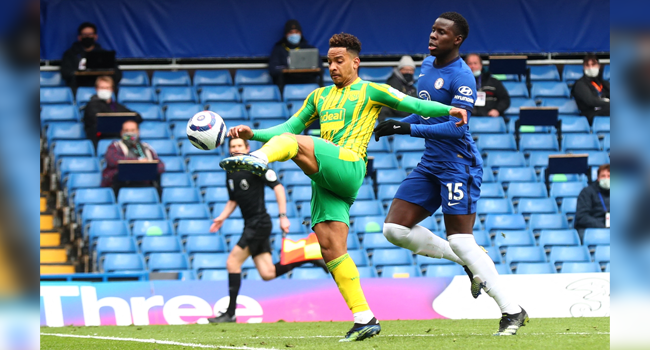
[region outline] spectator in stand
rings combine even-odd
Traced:
[[[391,76],[387,79],[387,84],[399,91],[407,95],[417,98],[417,89],[415,85],[414,75],[415,69],[415,63],[411,57],[407,55],[401,57],[397,67],[394,70]],[[402,112],[388,108],[382,108],[379,117],[380,122],[388,118],[402,118],[410,115],[410,113]]]
[[[97,132],[97,113],[133,112],[113,99],[114,89],[114,84],[113,79],[109,76],[101,76],[97,78],[95,85],[96,92],[85,107],[84,112],[84,127],[88,139],[92,140],[96,148],[99,138],[114,138],[120,136],[111,134],[101,134]],[[142,122],[142,117],[138,114],[135,120],[138,124]]]
[[[319,74],[309,73],[293,73],[289,75],[283,74],[282,70],[288,68],[289,51],[304,48],[316,48],[310,45],[303,35],[301,26],[298,21],[293,19],[286,22],[284,28],[284,37],[276,43],[269,58],[269,67],[270,75],[273,77],[274,83],[282,87],[287,84],[320,83]],[[319,68],[322,68],[322,63],[319,59]]]
[[[610,116],[610,86],[609,82],[602,79],[601,67],[597,57],[593,54],[587,54],[583,60],[584,75],[575,83],[572,90],[572,94],[576,101],[576,103],[582,114],[588,118],[591,125],[595,116]]]
[[[505,111],[510,107],[510,97],[508,92],[500,81],[495,78],[487,71],[483,72],[483,67],[481,59],[478,54],[470,54],[465,57],[466,64],[468,65],[476,79],[477,96],[475,98],[475,103],[472,116],[485,116],[496,117],[503,116]]]
[[[71,47],[64,53],[61,63],[61,74],[67,85],[69,85],[75,92],[78,86],[92,86],[92,80],[87,84],[84,78],[83,81],[79,80],[75,73],[77,71],[86,70],[86,53],[93,51],[107,51],[97,41],[98,37],[96,24],[85,22],[78,27],[78,41],[73,43]],[[120,81],[122,75],[116,64],[113,77],[116,82]]]
[[[581,240],[583,240],[585,228],[610,228],[610,164],[604,164],[599,167],[597,180],[582,190],[578,197],[574,227],[579,233]]]
[[[165,168],[163,162],[161,161],[153,148],[139,139],[139,131],[138,124],[133,121],[127,121],[123,123],[121,134],[121,139],[114,142],[109,146],[105,155],[106,166],[102,173],[102,178],[101,187],[112,187],[116,195],[121,187],[150,187],[155,186],[160,193],[161,190],[158,182],[145,181],[139,182],[125,182],[117,180],[118,170],[118,162],[121,160],[132,160],[147,161],[158,160],[158,175],[162,174]]]

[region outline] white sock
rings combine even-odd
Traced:
[[[249,154],[261,160],[265,163],[268,164],[268,158],[266,154],[258,150],[251,153]]]
[[[417,225],[411,228],[391,223],[385,223],[383,231],[385,237],[392,243],[400,247],[408,249],[417,254],[430,257],[439,258],[443,258],[452,261],[461,265],[465,265],[462,259],[458,257],[451,248],[449,242],[442,238],[437,236],[423,226]]]
[[[374,316],[374,315],[371,310],[368,310],[359,312],[353,314],[354,318],[354,323],[362,324],[366,324],[370,322]]]
[[[500,282],[500,278],[492,260],[477,244],[472,234],[455,234],[448,237],[450,245],[453,250],[465,263],[476,279],[480,282],[485,284],[484,291],[496,301],[500,308],[502,313],[514,314],[519,313],[521,309],[516,302],[514,302],[509,293],[505,289]]]

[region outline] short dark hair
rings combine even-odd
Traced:
[[[82,30],[89,27],[93,29],[96,35],[97,33],[97,29],[96,25],[90,22],[83,22],[78,28],[78,35],[81,35]]]
[[[600,166],[599,167],[597,172],[597,176],[600,176],[601,172],[605,170],[610,171],[610,164],[604,164]]]
[[[246,147],[249,147],[249,141],[245,139],[237,138],[229,138],[228,144],[229,148],[231,146],[231,142],[234,140],[238,140],[239,139],[243,140]]]
[[[463,16],[456,12],[445,12],[438,17],[449,20],[454,22],[454,30],[456,34],[462,36],[463,40],[461,44],[467,39],[469,32],[469,26],[466,20]]]
[[[597,63],[599,63],[598,57],[594,54],[592,53],[588,53],[583,59],[583,65],[589,63],[590,61],[594,61]]]
[[[353,35],[346,33],[338,33],[340,34],[335,34],[330,38],[329,43],[330,48],[337,47],[341,47],[346,48],[347,51],[352,53],[358,56],[361,50],[361,43],[357,37]]]
[[[476,53],[470,53],[465,56],[465,61],[471,57],[471,56],[475,56],[478,57],[482,64],[482,59],[480,55]]]

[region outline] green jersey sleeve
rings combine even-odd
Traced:
[[[370,98],[377,103],[399,111],[417,114],[426,117],[436,117],[447,116],[452,108],[452,107],[437,102],[418,99],[404,94],[401,92],[385,84],[381,84],[370,83],[367,89]]]
[[[318,118],[318,115],[316,107],[316,97],[320,89],[317,89],[310,94],[305,100],[301,109],[285,122],[276,126],[270,128],[264,129],[253,130],[253,136],[251,139],[255,141],[268,142],[272,137],[286,133],[299,134]]]

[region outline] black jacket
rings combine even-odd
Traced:
[[[93,95],[84,110],[84,126],[87,138],[96,143],[98,138],[97,131],[97,113],[133,112],[123,105],[119,104],[115,100],[111,100],[110,104],[105,101],[98,98],[97,95]],[[142,117],[138,114],[135,120],[138,124],[142,122]],[[101,135],[105,137],[110,136],[116,136],[114,135]]]
[[[604,81],[600,77],[590,78],[585,75],[575,82],[572,90],[572,94],[574,97],[577,105],[581,112],[581,114],[587,116],[590,122],[595,115],[610,116],[610,102],[602,100],[602,98],[610,98],[610,85],[608,81]],[[602,84],[602,90],[599,97],[598,89],[591,83]]]
[[[278,80],[282,73],[282,70],[288,68],[288,63],[289,51],[300,48],[315,48],[314,46],[310,45],[304,37],[302,37],[298,45],[294,46],[289,43],[286,38],[284,38],[275,44],[269,58],[269,71],[275,82],[277,84]],[[309,75],[297,75],[295,74],[289,77],[285,77],[284,84],[313,83],[318,83],[318,80],[313,74]],[[322,63],[319,59],[319,67],[322,68]]]
[[[61,63],[61,71],[62,77],[66,82],[68,86],[75,86],[76,78],[74,73],[78,70],[80,60],[86,56],[86,52],[80,42],[76,40],[69,49],[64,52]],[[116,86],[122,76],[121,71],[119,71],[116,63],[115,67],[116,71],[113,77]],[[96,43],[92,51],[107,51],[98,43]]]
[[[392,75],[387,79],[387,84],[399,91],[407,95],[417,98],[417,89],[414,81],[407,82],[403,76],[396,67]],[[395,118],[402,118],[410,115],[410,113],[398,111],[387,107],[383,107],[380,113],[379,119],[382,121],[386,118],[392,117]]]
[[[489,111],[493,109],[499,110],[499,115],[503,116],[505,111],[510,107],[510,98],[508,92],[500,81],[495,78],[488,72],[483,72],[480,77],[476,77],[476,84],[477,91],[482,91],[486,93],[486,101],[485,106],[475,106],[472,115],[477,116],[487,116]]]
[[[608,212],[610,209],[610,191],[602,189],[599,185],[598,181],[595,181],[582,190],[578,197],[577,204],[574,226],[575,229],[597,228],[605,228],[605,220],[606,212],[600,199],[598,194],[601,194]]]

